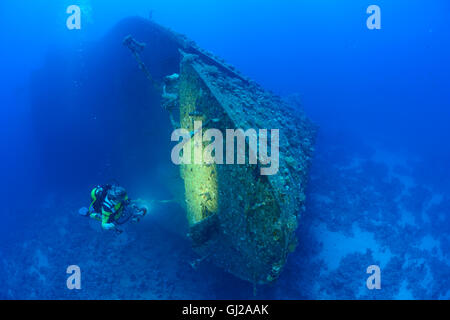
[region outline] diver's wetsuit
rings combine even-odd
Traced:
[[[103,186],[98,186],[94,188],[91,192],[91,197],[92,201],[89,210],[91,218],[101,221],[103,229],[109,229],[114,228],[113,222],[117,220],[121,215],[123,211],[124,207],[124,202],[128,200],[128,196],[126,195],[124,200],[117,203],[108,198],[108,192],[111,188],[110,184]]]

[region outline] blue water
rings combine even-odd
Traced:
[[[130,0],[122,3],[104,0],[24,1],[5,0],[0,2],[0,140],[1,154],[0,299],[267,299],[450,299],[450,137],[450,30],[448,26],[449,2],[444,0],[428,1],[334,1],[330,0],[300,1],[278,0],[177,1],[157,0],[149,2]],[[177,204],[157,205],[140,224],[129,226],[121,236],[106,232],[77,215],[78,208],[87,204],[92,186],[115,179],[125,186],[134,198],[165,199],[173,196],[177,169],[165,164],[170,157],[170,128],[160,120],[167,115],[161,109],[149,107],[145,77],[115,37],[118,21],[131,16],[150,17],[158,23],[185,34],[204,48],[223,58],[267,89],[281,96],[299,93],[304,111],[319,127],[308,187],[306,209],[298,229],[299,247],[290,257],[279,279],[274,284],[258,287],[255,295],[251,284],[240,280],[205,261],[195,269],[189,264],[199,257],[190,248],[183,211]],[[66,289],[66,267],[75,264],[82,269],[82,290]],[[73,3],[82,8],[82,30],[68,30],[66,8]],[[368,30],[366,9],[371,3],[381,7],[381,30]],[[366,268],[378,264],[381,270],[381,290],[368,290]]]

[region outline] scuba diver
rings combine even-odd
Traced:
[[[147,208],[137,206],[135,202],[129,199],[126,191],[122,186],[106,184],[104,185],[95,187],[91,192],[91,203],[89,208],[84,207],[79,210],[79,215],[88,216],[93,219],[100,221],[103,229],[108,230],[114,230],[119,233],[123,232],[117,226],[123,224],[130,220],[133,222],[138,222],[147,212]]]

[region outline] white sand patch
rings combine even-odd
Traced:
[[[333,232],[328,230],[325,224],[322,224],[316,227],[314,231],[318,240],[322,243],[323,249],[318,258],[325,260],[329,271],[336,270],[339,266],[342,259],[349,254],[354,253],[360,253],[364,254],[367,250],[371,249],[374,259],[373,264],[379,264],[381,268],[385,267],[392,255],[389,249],[385,248],[383,249],[376,241],[373,233],[362,231],[355,222],[353,226],[354,237],[348,237],[340,232]],[[362,266],[363,270],[369,266]]]

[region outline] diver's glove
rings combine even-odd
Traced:
[[[89,214],[90,218],[98,220],[101,220],[101,215],[98,213],[93,212],[92,214],[91,212],[90,216]]]

